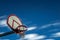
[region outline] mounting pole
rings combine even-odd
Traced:
[[[5,32],[7,33],[0,34],[0,37],[6,36],[12,34],[16,32],[12,31],[9,31],[11,32]]]

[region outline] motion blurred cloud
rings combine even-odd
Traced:
[[[1,40],[11,40],[9,39],[0,39]]]
[[[56,40],[54,39],[45,39],[48,40]]]
[[[36,29],[38,27],[32,26],[34,27],[30,27],[26,30],[28,31]]]
[[[60,37],[60,32],[58,32],[53,34],[52,33],[52,37]]]
[[[6,15],[2,16],[0,16],[0,27],[2,26],[6,27],[4,26],[7,26],[6,22],[7,20],[6,19]]]
[[[32,34],[27,34],[26,36],[25,34],[24,40],[41,40],[47,37],[44,35]],[[20,40],[22,39],[17,39]]]
[[[0,32],[0,34],[3,34],[5,32]]]
[[[0,26],[7,26],[6,22],[7,20],[5,18],[4,20],[0,20]]]
[[[57,23],[48,24],[41,26],[40,29],[44,29],[45,28],[53,26],[51,25],[55,26],[60,25],[60,22],[55,22]]]
[[[6,18],[6,15],[2,16],[0,16],[0,19]]]

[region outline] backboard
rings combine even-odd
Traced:
[[[15,29],[19,26],[22,25],[21,19],[20,21],[19,19],[15,14],[14,16],[13,14],[9,16],[7,22],[8,26],[13,29]]]

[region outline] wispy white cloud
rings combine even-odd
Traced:
[[[0,32],[0,34],[3,34],[5,32]]]
[[[46,24],[48,25],[44,25],[39,28],[39,29],[43,29],[51,26],[51,24]]]
[[[7,26],[6,20],[7,21],[5,18],[4,20],[0,20],[0,26]]]
[[[6,15],[2,16],[0,16],[0,19],[5,18],[6,18]]]
[[[51,38],[52,37],[60,37],[60,32],[59,32],[52,34]]]
[[[6,27],[4,26],[7,26],[6,21],[6,15],[2,16],[0,16],[0,27],[2,26]]]
[[[56,40],[54,39],[44,39],[47,40]]]
[[[45,29],[43,28],[51,27],[53,24],[53,26],[60,25],[60,22],[56,22],[58,23],[47,24],[40,27],[40,29]]]
[[[0,39],[1,40],[11,40],[9,39]]]
[[[24,40],[41,40],[47,37],[44,35],[32,34],[27,34],[26,36],[25,34]],[[21,40],[20,38],[19,40]]]
[[[30,27],[26,30],[28,31],[33,30],[37,28],[36,26],[32,26],[34,27]]]
[[[60,22],[56,23],[51,24],[55,26],[57,25],[60,25]]]

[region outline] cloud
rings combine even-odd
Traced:
[[[42,29],[43,29],[51,26],[51,24],[46,24],[48,25],[44,25],[39,28]]]
[[[6,18],[6,15],[2,16],[0,16],[0,19]]]
[[[32,34],[27,34],[26,36],[25,34],[24,40],[40,40],[46,38],[46,36],[44,35]],[[17,39],[20,40],[22,39]]]
[[[3,34],[5,32],[0,32],[0,34]]]
[[[35,25],[34,27],[30,27],[26,30],[28,31],[36,29]]]
[[[5,18],[4,20],[0,20],[0,26],[7,26],[6,20],[7,21]]]
[[[53,34],[52,33],[52,37],[60,37],[60,32],[58,32]]]
[[[59,21],[58,23],[54,23],[51,25],[56,25],[54,26],[59,25],[60,25]]]
[[[56,40],[54,39],[45,39],[48,40]]]
[[[3,26],[3,27],[7,26],[6,21],[7,21],[6,18],[7,18],[5,14],[4,16],[0,16],[0,27]]]
[[[47,24],[40,27],[40,29],[43,29],[49,27],[53,25],[54,26],[60,25],[60,22],[56,22],[58,23]]]
[[[1,40],[11,40],[9,39],[0,39]]]

